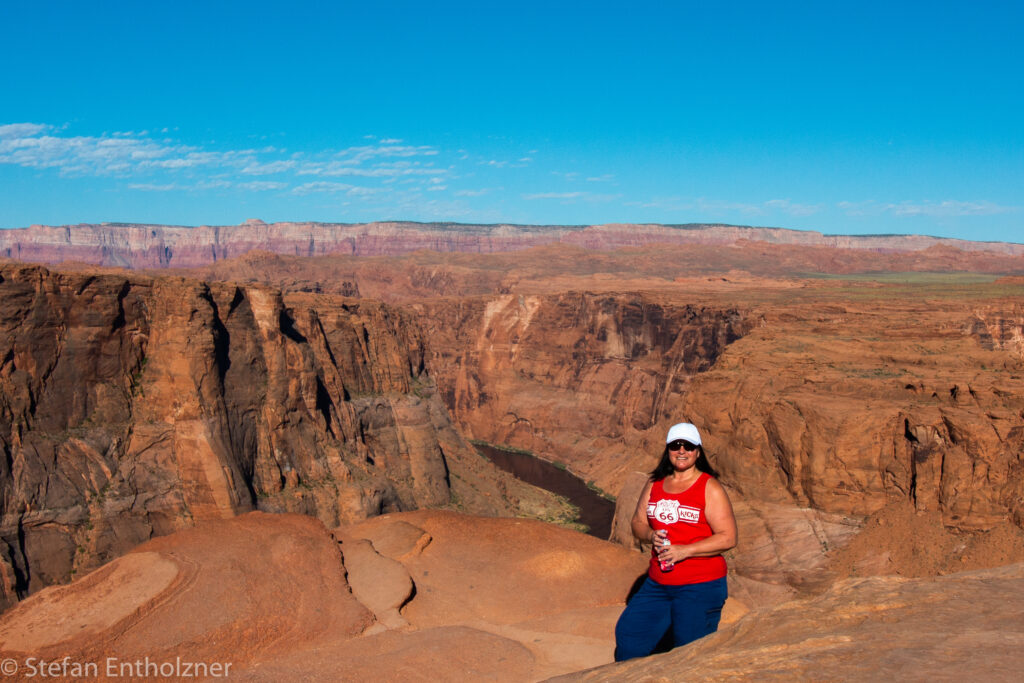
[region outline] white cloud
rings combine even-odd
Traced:
[[[252,182],[240,183],[235,184],[235,187],[245,190],[256,191],[266,191],[279,190],[288,187],[288,184],[284,182],[270,181],[250,181]]]
[[[770,209],[778,210],[793,216],[808,216],[819,212],[823,209],[822,205],[814,205],[795,203],[787,199],[776,199],[765,202],[765,206]]]
[[[130,189],[144,191],[173,191],[183,189],[181,186],[175,183],[163,184],[135,183],[127,185]]]
[[[186,168],[201,165],[226,165],[238,152],[221,153],[203,152],[189,146],[159,142],[143,137],[135,137],[133,133],[122,133],[118,136],[57,136],[55,127],[39,124],[10,124],[0,127],[3,133],[0,137],[0,162],[36,169],[56,169],[64,175],[126,175],[155,168],[164,169]]]
[[[922,215],[936,217],[985,215],[993,215],[1018,211],[1019,207],[1002,206],[986,201],[965,202],[961,201],[946,200],[939,202],[927,202],[921,203],[903,202],[893,208],[891,212],[898,216],[913,216]]]
[[[673,196],[656,198],[646,201],[627,202],[626,205],[675,212],[701,212],[726,218],[730,215],[764,216],[774,211],[781,211],[794,216],[803,216],[815,214],[824,208],[820,205],[799,204],[786,199],[769,200],[761,203],[745,202],[707,198],[687,198]]]
[[[447,174],[445,170],[408,162],[400,162],[382,163],[369,167],[355,167],[346,162],[331,161],[333,162],[308,162],[299,166],[297,172],[300,175],[337,176],[386,177],[393,177],[417,175],[426,176]]]
[[[960,201],[954,200],[932,201],[908,201],[883,203],[872,200],[857,202],[841,201],[836,205],[849,216],[869,216],[885,214],[901,217],[925,216],[934,218],[945,217],[984,216],[1018,212],[1022,207],[1001,205],[986,201]]]
[[[547,192],[545,193],[541,193],[527,194],[523,195],[523,199],[530,200],[557,199],[575,199],[584,197],[587,194],[583,192]]]
[[[230,181],[222,179],[214,179],[208,180],[197,182],[194,187],[189,189],[207,190],[210,189],[221,189],[230,187],[233,185]]]
[[[334,194],[343,193],[348,196],[359,197],[374,195],[388,190],[382,188],[372,188],[328,181],[315,181],[298,186],[292,189],[292,194],[299,196],[309,195],[315,193],[325,193]]]
[[[367,196],[376,195],[384,192],[388,192],[389,190],[385,188],[373,188],[358,186],[353,186],[345,192],[349,196]]]
[[[0,125],[0,139],[9,137],[18,138],[37,135],[51,128],[52,127],[41,124],[29,123],[16,123],[14,124],[8,124]]]
[[[353,189],[354,186],[348,184],[342,183],[323,181],[316,181],[303,184],[293,188],[292,193],[300,196],[309,194],[322,192],[333,193],[342,192]]]
[[[610,201],[621,198],[621,195],[614,195],[598,194],[587,192],[575,191],[577,192],[551,192],[527,194],[522,195],[523,199],[530,200],[563,200],[567,201],[576,200],[580,200],[594,202],[603,202]]]
[[[713,214],[730,213],[740,213],[746,215],[762,215],[766,213],[765,205],[714,199],[699,198],[693,203],[693,208]]]
[[[241,173],[251,175],[265,175],[285,172],[295,167],[296,163],[294,160],[280,160],[263,163],[254,161],[240,170]]]
[[[434,156],[440,153],[437,149],[428,145],[413,146],[407,145],[385,144],[389,141],[381,141],[380,145],[351,147],[337,153],[335,157],[357,164],[376,157],[399,157]]]

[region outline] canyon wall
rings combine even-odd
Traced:
[[[205,520],[229,517],[253,509],[310,513],[331,527],[385,512],[440,505],[489,514],[514,510],[520,485],[479,458],[453,427],[424,366],[425,343],[410,317],[380,304],[331,300],[258,286],[242,287],[183,279],[56,273],[40,267],[10,265],[0,268],[0,414],[0,605],[99,565],[146,540]]]
[[[656,461],[668,425],[686,419],[700,426],[712,461],[734,492],[745,533],[752,538],[796,538],[793,557],[776,552],[776,574],[811,582],[808,557],[818,564],[870,514],[902,500],[960,530],[987,530],[1007,520],[1024,525],[1024,315],[1015,283],[959,285],[733,281],[727,278],[664,280],[626,294],[631,279],[589,275],[590,291],[571,291],[539,278],[502,279],[504,293],[440,297],[413,294],[448,287],[445,271],[376,264],[375,283],[412,273],[426,284],[402,284],[401,304],[282,289],[274,285],[273,269],[283,263],[292,279],[301,263],[262,258],[264,283],[233,284],[178,277],[63,272],[12,264],[1,268],[0,442],[3,446],[0,575],[6,596],[23,595],[109,559],[152,536],[252,509],[309,513],[331,527],[388,511],[443,506],[492,514],[534,507],[536,494],[479,458],[464,438],[527,449],[570,470],[613,496]],[[461,264],[449,286],[474,288],[496,280]],[[733,563],[763,577],[772,560],[756,553]],[[357,277],[341,286],[360,292],[367,284]]]
[[[964,529],[988,529],[1008,519],[1024,524],[1024,365],[1015,342],[1024,326],[1020,303],[989,304],[982,320],[971,301],[896,300],[826,306],[818,304],[791,305],[731,347],[715,368],[695,379],[683,410],[707,431],[709,445],[728,480],[754,499],[784,501],[836,513],[867,515],[894,500],[908,500],[920,511],[939,512],[947,525]]]
[[[472,438],[524,449],[568,466],[574,473],[617,495],[624,476],[638,467],[648,468],[650,445],[679,415],[678,410],[694,376],[711,368],[725,348],[745,333],[753,322],[741,310],[662,302],[636,294],[603,294],[572,292],[547,295],[510,295],[410,304],[409,309],[420,313],[426,337],[431,340],[427,362],[443,397],[463,433]]]
[[[742,309],[722,304],[686,304],[686,294],[593,294],[510,295],[410,304],[421,315],[430,344],[427,362],[460,429],[471,437],[530,450],[617,495],[633,471],[650,471],[662,447],[664,430],[675,421],[691,420],[701,428],[713,463],[742,498],[759,508],[782,504],[860,519],[895,501],[908,501],[921,511],[937,512],[947,525],[966,530],[988,529],[1008,519],[1024,524],[1024,359],[1021,354],[1024,312],[1013,299],[889,299],[869,290],[867,301],[836,303],[825,289],[818,295],[778,295]]]

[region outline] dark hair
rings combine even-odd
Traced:
[[[674,468],[669,457],[669,452],[668,445],[666,444],[658,464],[650,474],[651,481],[655,481],[663,479],[674,472]],[[718,472],[710,465],[702,445],[697,445],[698,455],[695,466],[700,472],[706,473],[715,478],[719,478]]]

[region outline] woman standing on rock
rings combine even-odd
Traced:
[[[721,611],[727,596],[726,563],[721,553],[734,547],[737,539],[736,523],[728,495],[717,480],[704,452],[699,432],[692,423],[679,423],[669,429],[662,457],[641,495],[631,523],[633,534],[642,541],[653,544],[648,575],[640,589],[628,603],[616,626],[616,661],[650,655],[671,627],[676,648],[717,631]]]

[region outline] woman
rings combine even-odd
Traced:
[[[697,428],[691,423],[679,423],[669,429],[662,457],[641,495],[632,520],[632,531],[637,538],[653,545],[648,575],[640,589],[628,603],[616,626],[616,661],[650,655],[671,627],[676,648],[716,631],[727,593],[725,560],[720,553],[735,547],[737,537],[736,523],[728,496],[707,460]]]

